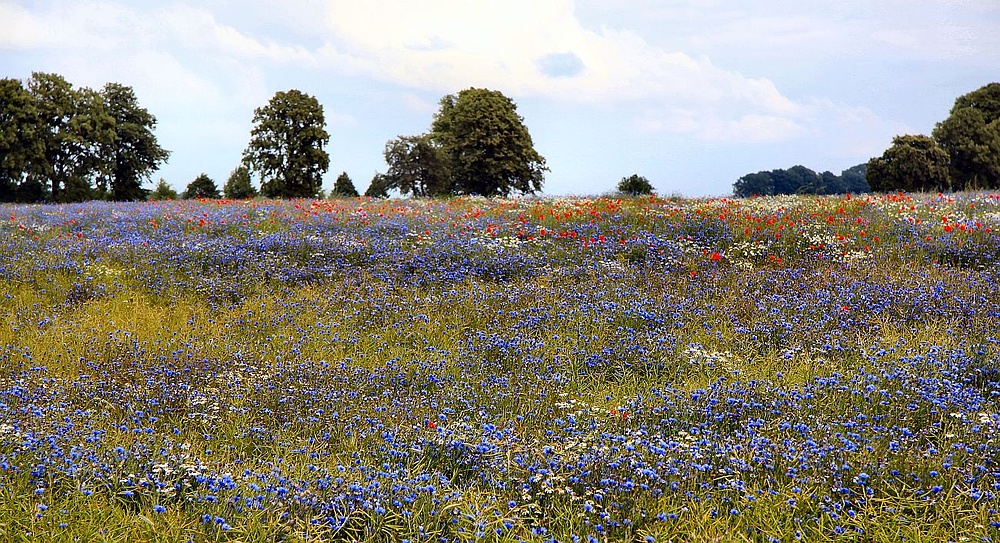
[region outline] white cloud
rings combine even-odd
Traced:
[[[584,27],[575,15],[573,0],[512,0],[505,2],[457,0],[380,0],[369,2],[331,0],[328,15],[332,34],[330,50],[351,58],[352,68],[385,80],[425,90],[452,92],[471,86],[486,86],[517,96],[543,96],[562,101],[589,102],[651,101],[670,104],[671,108],[697,111],[688,120],[701,126],[698,136],[718,140],[762,133],[768,139],[788,137],[801,131],[799,119],[808,109],[782,95],[769,80],[749,78],[735,71],[721,69],[706,57],[695,58],[681,52],[666,51],[651,45],[633,32],[603,28],[596,30]],[[648,122],[646,128],[679,126],[676,118],[669,122]],[[552,68],[550,60],[572,61],[572,66]]]
[[[0,4],[0,49],[15,49],[38,46],[45,42],[47,33],[44,26],[26,9],[10,4]]]
[[[75,83],[92,85],[114,80],[133,85],[160,112],[181,116],[186,110],[205,118],[220,118],[224,110],[247,117],[273,93],[268,76],[308,82],[345,76],[373,77],[412,89],[399,95],[408,109],[431,114],[438,106],[419,97],[475,86],[493,87],[515,97],[538,97],[579,107],[628,105],[624,118],[646,133],[671,132],[707,141],[777,142],[812,137],[833,127],[881,136],[888,125],[870,110],[861,111],[815,98],[791,99],[763,74],[775,78],[782,67],[763,63],[752,73],[739,58],[795,59],[788,71],[816,55],[863,55],[874,46],[886,47],[902,58],[934,55],[938,58],[997,50],[998,37],[984,39],[981,27],[996,19],[997,9],[987,0],[961,8],[954,2],[887,0],[886,5],[855,0],[819,2],[814,9],[790,0],[779,0],[752,11],[745,3],[721,0],[665,2],[650,0],[373,0],[262,0],[234,4],[227,1],[135,3],[107,1],[0,2],[0,49],[49,52],[51,62]],[[578,15],[578,6],[630,14],[614,27],[589,24]],[[983,12],[982,21],[968,21],[968,11]],[[338,124],[357,123],[347,115]],[[646,110],[639,118],[630,112]]]

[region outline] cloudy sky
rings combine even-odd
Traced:
[[[157,174],[181,190],[202,171],[222,185],[247,144],[254,108],[264,105],[276,91],[295,88],[316,96],[324,107],[331,140],[326,189],[345,170],[363,192],[373,174],[386,169],[381,153],[387,140],[427,132],[441,96],[474,86],[499,90],[514,99],[540,153],[549,161],[544,193],[593,195],[609,191],[622,177],[636,173],[648,177],[661,194],[729,195],[734,180],[747,173],[802,164],[817,171],[839,172],[881,153],[898,133],[929,133],[960,95],[1000,78],[1000,2],[993,0],[441,0],[140,0],[0,0],[0,77],[28,78],[33,71],[58,72],[76,86],[100,87],[109,80],[134,87],[141,103],[157,117],[159,142],[173,154]]]

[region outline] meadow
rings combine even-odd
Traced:
[[[563,198],[405,200],[181,201],[0,207],[0,541],[795,541],[1000,541],[1000,362],[1000,194],[963,193],[733,199]]]

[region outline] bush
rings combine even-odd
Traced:
[[[177,192],[162,178],[161,178],[153,191],[149,193],[148,198],[150,200],[175,200],[179,197]]]
[[[182,196],[185,199],[196,199],[201,198],[218,199],[221,195],[214,181],[204,173],[202,173],[188,185]]]

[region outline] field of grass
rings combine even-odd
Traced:
[[[1000,541],[1000,265],[1000,195],[972,194],[730,199],[487,199],[110,203],[0,207],[0,541],[824,541]]]

